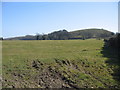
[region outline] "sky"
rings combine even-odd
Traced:
[[[29,35],[34,35],[37,33],[42,34],[44,33],[45,34],[52,33],[50,32],[66,29],[67,31],[71,31],[89,28],[101,28],[114,32],[118,32],[118,2],[2,2],[2,33],[1,35],[6,38],[7,37],[11,37]]]

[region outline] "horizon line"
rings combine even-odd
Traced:
[[[106,30],[110,32],[116,33],[120,33],[119,32],[115,32],[102,28],[83,28],[81,29],[77,29],[70,31],[69,31],[66,29],[60,29],[63,30],[67,30],[68,32],[72,32],[81,30],[94,29]],[[37,32],[36,34],[32,34],[20,35],[8,37],[3,37],[5,36],[0,37],[1,38],[7,39],[8,38],[20,37],[29,35],[34,36],[38,33],[39,34],[41,33]],[[59,30],[54,30],[54,31],[47,33],[43,33],[40,35],[44,34],[46,34],[44,35],[57,31],[61,31]]]

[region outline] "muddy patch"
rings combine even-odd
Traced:
[[[94,68],[94,67],[87,64],[87,60],[83,62],[79,60],[80,61],[76,61],[72,60],[73,61],[67,60],[63,60],[55,59],[54,63],[44,63],[39,60],[34,60],[30,62],[32,63],[27,64],[28,69],[24,70],[15,70],[9,71],[11,72],[6,74],[8,74],[7,76],[9,77],[4,77],[3,75],[3,88],[72,88],[76,89],[81,88],[100,88],[105,87],[109,88],[111,85],[110,83],[106,84],[105,81],[102,80],[93,74],[95,73],[88,70],[86,69],[90,67]],[[85,65],[89,65],[89,67],[87,66]],[[116,87],[118,87],[117,85]]]

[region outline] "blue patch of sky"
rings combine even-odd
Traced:
[[[116,2],[3,2],[2,5],[2,27],[3,37],[10,37],[26,35],[34,35],[37,33],[43,34],[42,33],[46,34],[51,32],[60,30],[65,29],[68,31],[72,31],[77,30],[88,28],[103,28],[113,32],[118,32],[118,3]]]

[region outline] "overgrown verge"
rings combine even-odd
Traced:
[[[113,37],[109,38],[108,40],[104,40],[105,42],[102,53],[104,57],[107,57],[108,59],[106,62],[109,67],[112,68],[113,72],[112,74],[111,74],[116,81],[120,84],[120,33],[117,34]]]

